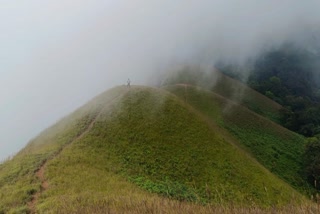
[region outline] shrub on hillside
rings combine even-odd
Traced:
[[[320,190],[320,182],[319,184],[320,178],[320,140],[317,138],[315,138],[314,137],[309,139],[305,149],[305,155],[304,159],[305,163],[305,167],[304,171],[308,181],[311,184],[318,190]]]

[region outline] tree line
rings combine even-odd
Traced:
[[[301,171],[305,176],[307,181],[313,186],[320,191],[320,160],[320,62],[320,49],[316,49],[298,48],[291,44],[286,44],[280,48],[268,51],[259,56],[250,67],[250,74],[245,81],[252,88],[280,104],[284,107],[281,111],[281,117],[280,124],[291,130],[307,137],[307,142],[305,147],[304,164]],[[238,79],[243,80],[243,76],[237,72],[234,65],[220,64],[219,70]]]

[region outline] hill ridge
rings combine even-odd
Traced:
[[[303,182],[298,168],[301,162],[300,157],[303,151],[304,139],[303,137],[291,131],[271,120],[255,112],[249,108],[226,98],[209,90],[203,89],[198,86],[190,86],[190,93],[188,99],[189,103],[199,111],[203,112],[209,119],[214,121],[234,137],[241,143],[240,147],[260,162],[266,168],[279,176],[298,188],[307,188],[302,191],[307,191],[308,187]],[[177,86],[173,85],[166,89],[179,96],[177,97],[185,98],[185,87],[180,85]],[[235,106],[229,110],[225,111],[225,107],[228,107],[230,104]],[[297,177],[293,178],[293,171],[296,176]],[[287,171],[290,174],[282,174]],[[288,169],[293,166],[293,169]]]
[[[263,120],[267,121],[278,127],[278,128],[287,130],[293,133],[296,133],[288,129],[276,122],[254,111],[244,104],[235,100],[225,97],[218,93],[214,91],[209,90],[196,85],[189,84],[177,83],[179,84],[167,85],[168,87],[173,86],[184,86],[185,88],[186,93],[187,93],[187,89],[188,87],[193,88],[198,90],[199,89],[208,93],[214,94],[216,96],[224,100],[225,100],[232,105],[239,106],[243,108],[247,111]],[[272,101],[279,106],[281,106],[281,105],[270,99]],[[260,93],[256,91],[256,92],[260,94]],[[228,77],[228,78],[232,79],[229,77]],[[197,109],[196,111],[198,111]]]
[[[166,85],[171,85],[179,83],[185,83],[193,85],[200,86],[201,88],[209,90],[226,98],[233,101],[241,104],[254,111],[255,112],[276,122],[279,123],[281,122],[281,115],[279,111],[284,108],[280,104],[251,88],[244,83],[236,79],[231,78],[217,69],[214,69],[210,71],[205,71],[200,68],[196,67],[189,67],[187,66],[176,71],[166,79],[166,81],[162,84],[165,88]]]
[[[0,211],[20,208],[32,213],[37,212],[58,212],[62,208],[72,212],[81,212],[88,213],[105,208],[114,212],[123,213],[122,210],[131,210],[142,205],[140,199],[146,200],[150,204],[150,199],[156,201],[164,196],[166,200],[176,200],[189,201],[201,204],[219,204],[223,205],[231,203],[248,206],[257,205],[264,207],[276,205],[280,206],[295,201],[299,204],[305,199],[302,195],[259,163],[244,150],[235,145],[225,134],[217,122],[208,120],[204,114],[182,98],[191,96],[187,94],[181,98],[172,92],[161,88],[133,86],[131,88],[123,87],[106,91],[66,118],[63,127],[58,124],[50,128],[35,140],[21,156],[0,168],[0,189],[0,197],[4,195],[4,202],[0,201]],[[34,163],[38,168],[28,174],[30,182],[24,180],[24,174],[7,172],[5,167],[10,167],[29,156],[28,151],[38,158],[47,157],[46,162]],[[12,194],[24,193],[24,198],[12,199],[1,190],[20,188],[20,183],[24,185],[23,189]],[[24,207],[18,203],[23,202],[25,206],[29,200],[27,193],[39,191],[33,207]],[[11,174],[19,179],[19,184],[10,183],[6,186],[7,179]],[[188,93],[191,87],[185,86],[181,91]],[[37,190],[39,181],[41,186],[40,191]]]
[[[92,128],[99,117],[103,112],[103,111],[106,106],[105,106],[100,109],[100,110],[85,129],[71,140],[71,141],[65,144],[57,151],[50,157],[43,161],[39,168],[35,173],[36,177],[41,181],[40,191],[36,191],[32,196],[32,200],[31,201],[27,203],[27,205],[31,213],[36,213],[35,206],[37,203],[38,199],[43,192],[47,190],[49,186],[48,182],[45,177],[44,172],[47,165],[49,161],[53,160],[55,158],[59,155],[60,155],[62,151],[76,141],[80,139],[86,135]],[[111,103],[118,98],[125,95],[125,94],[129,92],[130,91],[127,91],[115,97],[109,101]]]
[[[240,141],[234,137],[228,130],[226,130],[219,126],[219,124],[206,116],[204,113],[197,109],[188,102],[187,93],[188,95],[188,87],[196,90],[200,90],[205,91],[210,94],[212,94],[226,101],[232,105],[242,107],[246,111],[264,121],[266,121],[276,127],[282,130],[286,130],[293,133],[295,133],[291,131],[270,119],[263,116],[257,113],[246,106],[243,103],[232,100],[217,93],[201,87],[196,85],[180,83],[169,85],[165,86],[168,87],[173,86],[184,87],[184,100],[177,95],[171,92],[173,95],[178,97],[189,110],[196,114],[214,130],[218,130],[222,135],[223,138],[229,143],[234,146],[242,152],[267,171],[272,173],[268,168],[258,161],[252,152],[247,148],[239,142]]]

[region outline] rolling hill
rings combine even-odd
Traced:
[[[118,213],[143,213],[175,210],[182,213],[199,211],[212,213],[212,206],[245,207],[243,214],[255,206],[253,213],[264,208],[286,205],[292,203],[298,205],[306,202],[305,197],[293,188],[300,182],[297,175],[299,161],[294,159],[301,155],[302,138],[237,104],[238,112],[232,111],[234,103],[213,93],[192,87],[174,86],[167,88],[167,90],[140,86],[127,87],[119,86],[101,94],[79,109],[43,132],[13,158],[0,165],[0,213],[99,213],[103,212]]]
[[[173,85],[181,83],[191,85],[198,86],[204,89],[209,90],[226,98],[244,106],[248,108],[256,113],[261,115],[275,122],[279,123],[281,117],[280,112],[283,108],[282,106],[269,98],[265,96],[254,90],[238,80],[232,78],[224,74],[216,69],[210,69],[210,71],[205,70],[201,67],[187,66],[171,71],[170,75],[166,79],[162,85]]]
[[[281,118],[280,111],[284,108],[279,104],[267,97],[254,90],[243,83],[224,74],[217,70],[214,73],[217,79],[215,83],[210,90],[224,97],[240,104],[255,112],[256,113],[261,115],[275,122],[279,123]]]
[[[301,175],[302,162],[305,143],[305,138],[302,136],[290,131],[252,111],[239,103],[233,102],[217,94],[210,91],[201,89],[201,88],[184,84],[174,85],[166,88],[192,106],[206,118],[211,122],[218,124],[222,130],[227,130],[235,143],[249,153],[268,169],[295,187],[304,191],[308,191],[308,186]]]

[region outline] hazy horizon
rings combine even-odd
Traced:
[[[34,0],[23,2],[14,0],[6,1],[0,2],[0,26],[2,30],[0,37],[1,50],[0,57],[0,96],[1,100],[0,111],[0,161],[17,152],[39,133],[101,92],[114,86],[125,84],[129,77],[133,84],[153,84],[159,75],[172,65],[201,64],[212,66],[220,59],[240,64],[269,48],[277,47],[288,41],[303,46],[313,47],[309,39],[319,35],[320,26],[319,1],[313,0],[306,2],[295,0],[277,1],[273,0],[215,1],[204,0],[200,1],[152,1],[142,0],[134,1],[124,0],[94,1],[74,0],[38,1]]]

